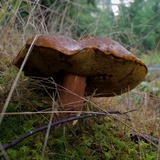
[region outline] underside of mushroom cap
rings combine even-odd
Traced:
[[[39,37],[35,43],[31,53],[27,62],[23,70],[25,75],[29,76],[48,77],[54,77],[58,84],[61,78],[64,73],[70,73],[86,77],[87,87],[86,85],[85,93],[86,95],[101,96],[113,96],[121,94],[130,90],[137,86],[145,77],[147,73],[147,69],[144,63],[142,62],[118,43],[108,38],[104,37],[97,36],[84,39],[78,42],[69,38],[64,37],[44,36],[44,35]],[[30,46],[33,38],[28,40],[26,44],[15,59],[13,63],[19,68]]]

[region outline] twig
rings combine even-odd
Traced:
[[[83,116],[73,117],[65,119],[55,122],[54,122],[49,126],[54,127],[64,123],[76,120],[87,118],[97,116],[107,115],[114,114],[127,114],[127,113],[135,111],[136,110],[131,110],[126,112],[114,111],[104,112],[100,112],[89,114],[81,115]],[[47,129],[48,127],[48,125],[44,126],[43,126],[39,128],[37,128],[34,130],[30,131],[27,133],[23,135],[17,139],[10,143],[5,145],[1,148],[1,152],[2,151],[6,150],[14,146],[23,140],[32,135]]]
[[[132,141],[138,144],[140,140],[141,141],[144,141],[146,143],[152,143],[153,145],[153,143],[158,145],[159,141],[159,139],[154,137],[150,135],[139,133],[134,133],[134,132],[130,134],[130,137]]]
[[[4,147],[0,150],[3,151],[4,149],[6,150],[14,146],[23,140],[32,135],[47,129],[48,127],[48,125],[44,126],[43,126],[39,128],[37,128],[34,130],[30,131],[27,133],[23,135],[17,139],[10,143],[3,146]],[[64,123],[79,119],[80,119],[96,116],[105,115],[105,113],[100,113],[96,114],[90,114],[84,115],[77,117],[73,117],[65,119],[55,122],[51,124],[51,127],[54,127]]]

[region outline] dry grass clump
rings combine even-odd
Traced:
[[[106,98],[102,98],[94,99],[94,103],[95,101],[99,107],[105,110],[110,111],[115,111],[126,112],[132,110],[136,110],[132,112],[131,112],[126,116],[122,116],[118,117],[124,122],[127,122],[133,130],[134,130],[141,133],[145,133],[149,135],[151,134],[157,136],[155,137],[159,137],[160,133],[159,132],[160,118],[159,120],[160,112],[160,99],[159,97],[160,93],[158,89],[156,93],[152,93],[152,87],[158,86],[156,87],[159,88],[158,84],[160,84],[159,78],[157,78],[157,79],[149,83],[153,85],[151,85],[147,92],[142,90],[142,85],[139,85],[137,88],[130,92],[120,96],[116,97]]]

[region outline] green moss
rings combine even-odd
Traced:
[[[106,117],[101,118],[97,117],[79,121],[77,125],[73,127],[66,127],[65,132],[63,128],[59,128],[51,131],[48,141],[47,147],[45,153],[45,158],[41,160],[45,160],[53,159],[60,160],[83,160],[87,159],[100,160],[134,160],[140,159],[145,160],[149,157],[150,159],[156,156],[156,149],[148,144],[140,143],[139,145],[131,142],[128,136],[122,134],[121,128],[115,128],[114,123],[118,123]],[[7,151],[8,154],[11,159],[16,159],[15,158],[22,160],[26,157],[29,159],[36,159],[41,158],[45,134],[45,131],[32,136],[26,139],[22,142]],[[33,126],[34,124],[34,116],[31,121],[25,121],[22,119],[23,124],[21,124],[21,128],[18,121],[13,121],[15,127],[9,127],[11,124],[6,121],[8,118],[1,124],[6,127],[6,131],[0,126],[0,132],[5,132],[2,140],[1,141],[3,144],[11,141],[11,136],[8,141],[9,135],[5,133],[9,132],[14,138],[12,140],[21,135],[25,133],[23,128],[30,124],[32,120]],[[28,127],[27,127],[29,131],[33,127]],[[22,130],[18,133],[14,130]]]
[[[44,153],[44,157],[42,157],[42,153],[46,134],[46,131],[41,132],[34,135],[24,140],[15,146],[7,150],[7,153],[11,160],[19,159],[20,160],[32,159],[39,160],[48,160],[52,159],[61,160],[86,160],[90,159],[95,160],[135,160],[139,159],[144,160],[153,160],[156,155],[158,150],[149,144],[142,143],[138,144],[132,143],[128,135],[129,135],[129,131],[125,135],[123,131],[124,125],[120,121],[111,119],[108,117],[95,117],[78,121],[77,125],[67,127],[67,125],[65,129],[60,127],[56,129],[52,129],[49,135],[48,140],[47,146]],[[0,142],[4,145],[11,142],[22,135],[34,129],[42,126],[47,125],[50,118],[50,114],[22,114],[28,111],[33,112],[45,110],[51,108],[48,106],[43,104],[42,101],[45,97],[44,91],[38,92],[39,84],[36,84],[36,80],[31,86],[30,81],[25,79],[23,75],[18,82],[16,89],[13,95],[6,112],[13,112],[18,114],[16,115],[6,115],[3,120],[0,126]],[[3,79],[0,80],[1,86],[5,88],[7,83],[10,87],[13,80],[17,71],[13,69],[10,75],[6,72],[3,76]],[[4,90],[0,95],[2,99],[2,104],[6,98],[9,90]]]

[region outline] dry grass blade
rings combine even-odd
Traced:
[[[28,51],[22,64],[19,70],[19,72],[18,72],[13,84],[11,88],[7,98],[3,107],[2,111],[2,115],[0,117],[0,125],[3,119],[4,115],[4,114],[6,111],[7,107],[9,103],[13,93],[16,86],[21,73],[27,60],[34,45],[34,43],[38,37],[39,36],[41,35],[37,35],[37,37],[36,35]]]
[[[0,141],[0,149],[2,152],[2,154],[5,159],[6,160],[10,160],[9,156],[8,155],[4,149],[2,144],[1,143]]]
[[[42,152],[42,157],[44,157],[45,150],[47,145],[48,139],[50,132],[51,126],[53,119],[54,114],[52,112],[50,118],[49,123],[47,129],[46,136],[45,134],[45,139]],[[55,97],[53,93],[53,97],[51,98],[53,98],[52,107],[52,111],[56,110],[55,109],[55,100],[54,102]]]

